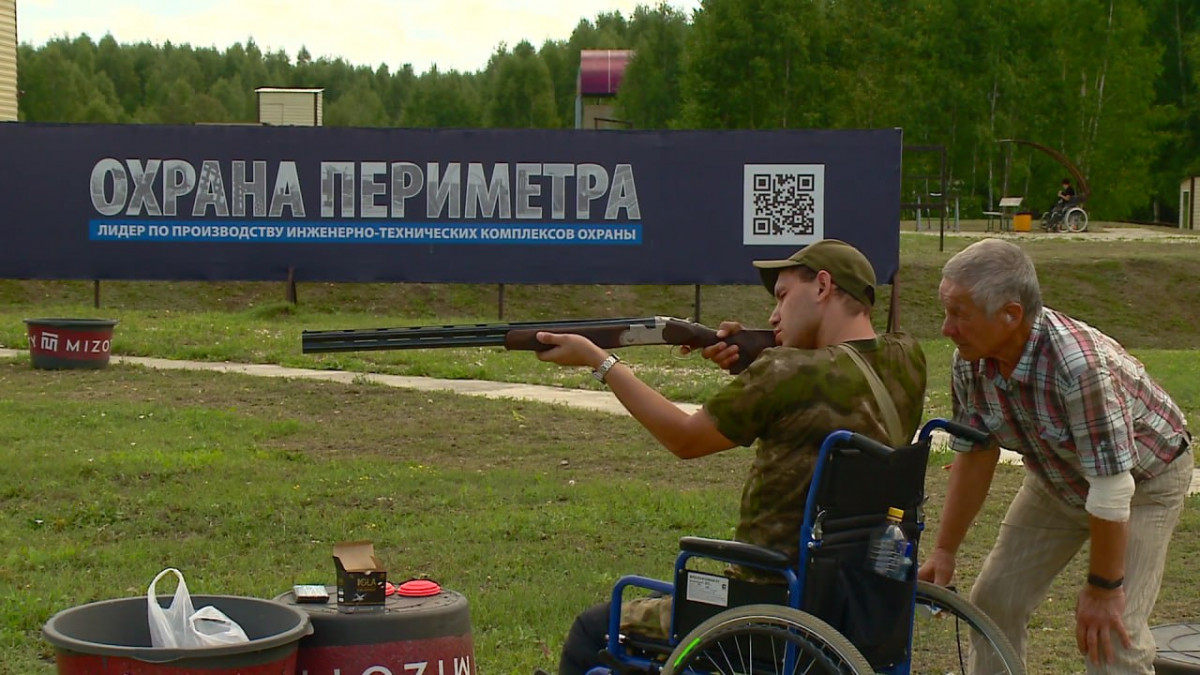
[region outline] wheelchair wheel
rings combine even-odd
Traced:
[[[1064,224],[1067,231],[1074,233],[1082,232],[1086,231],[1088,222],[1088,215],[1085,210],[1079,207],[1073,207],[1065,213]]]
[[[1063,213],[1053,209],[1043,216],[1042,227],[1046,232],[1060,232],[1065,231],[1065,224],[1063,218]]]
[[[916,593],[916,605],[911,646],[911,675],[944,675],[956,673],[1024,675],[1024,665],[1007,638],[990,618],[966,599],[943,587],[920,581]]]
[[[749,605],[725,611],[705,621],[686,635],[671,654],[662,671],[663,675],[699,674],[792,674],[805,673],[835,675],[871,675],[874,671],[868,662],[847,638],[823,621],[814,616],[789,607],[776,605]]]

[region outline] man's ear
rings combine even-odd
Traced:
[[[1023,307],[1018,302],[1009,302],[1001,310],[1005,323],[1010,326],[1015,326],[1020,324],[1024,316]]]
[[[816,279],[818,291],[818,297],[831,293],[834,286],[832,278],[828,271],[822,270],[817,272]]]

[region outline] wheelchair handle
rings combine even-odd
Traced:
[[[947,421],[945,430],[952,435],[969,440],[977,444],[986,445],[989,441],[990,436],[988,433],[981,431],[969,426],[951,421]]]
[[[857,433],[835,432],[839,435],[837,439],[839,447],[858,450],[873,457],[881,459],[885,458],[893,452],[892,448],[862,435]]]
[[[977,444],[986,446],[990,440],[990,434],[966,425],[948,420],[935,418],[926,423],[919,433],[921,439],[927,439],[935,429],[941,429],[954,436],[965,439]]]

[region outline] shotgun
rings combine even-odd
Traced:
[[[588,338],[601,348],[608,349],[639,345],[677,345],[697,349],[722,341],[739,347],[739,359],[729,370],[735,374],[745,369],[764,349],[775,346],[773,330],[744,330],[718,340],[716,330],[692,321],[668,317],[655,316],[640,318],[597,319],[569,321],[521,322],[321,331],[302,331],[302,353],[439,348],[481,346],[503,346],[509,350],[544,351],[554,346],[537,341],[536,335],[539,331],[577,334]]]

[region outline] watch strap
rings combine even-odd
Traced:
[[[1124,576],[1114,580],[1109,579],[1093,573],[1089,573],[1087,580],[1088,584],[1095,587],[1106,590],[1113,590],[1123,587]]]
[[[615,354],[609,354],[592,373],[593,377],[602,384],[606,384],[606,378],[608,373],[615,364],[620,362],[620,358]]]

